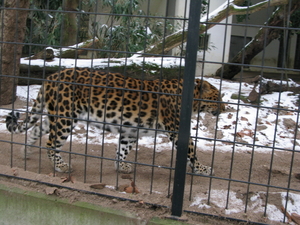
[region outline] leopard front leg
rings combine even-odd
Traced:
[[[63,160],[61,155],[59,151],[66,141],[71,131],[74,127],[76,123],[76,122],[70,119],[55,118],[55,119],[49,117],[50,123],[50,128],[49,139],[46,144],[48,157],[52,163],[56,171],[61,172],[71,172],[72,170],[71,166]]]
[[[207,175],[214,175],[214,172],[212,168],[208,166],[206,166],[200,163],[195,155],[194,144],[193,140],[190,137],[189,141],[188,152],[187,161],[188,159],[188,164],[191,168],[193,172],[193,173]],[[174,133],[170,133],[169,136],[170,141],[174,141],[176,147],[177,149],[177,144],[178,138],[176,134]]]
[[[162,128],[163,126],[166,131],[179,131],[179,125],[180,123],[178,119],[179,117],[179,109],[175,107],[177,103],[175,100],[174,104],[165,105],[161,104],[161,109],[167,110],[171,113],[168,114],[160,115],[159,119],[159,123]],[[207,175],[213,175],[214,172],[211,167],[207,166],[204,165],[199,162],[195,154],[193,139],[189,138],[189,142],[187,159],[189,165],[192,169],[193,173]],[[175,144],[177,150],[178,150],[177,146],[178,138],[177,133],[167,133],[169,140]]]
[[[200,163],[197,158],[195,154],[194,148],[194,144],[192,139],[190,138],[189,142],[188,153],[188,163],[191,168],[192,168],[193,172],[197,174],[201,174],[209,176],[210,175],[214,175],[214,171],[213,170],[210,166],[206,166]]]
[[[136,143],[136,137],[131,137],[121,136],[120,141],[119,147],[116,153],[115,169],[120,172],[127,173],[131,173],[132,171],[132,165],[129,163],[124,162],[127,156],[132,149],[133,144]]]
[[[58,172],[62,172],[66,173],[68,172],[72,172],[72,170],[71,165],[70,167],[68,163],[65,163],[60,154],[60,153],[55,150],[51,149],[50,148],[47,152],[49,160],[50,159],[54,166],[54,169]]]

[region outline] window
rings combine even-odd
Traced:
[[[203,34],[199,36],[199,50],[204,50],[204,51],[208,50],[208,45],[210,37],[210,34]]]

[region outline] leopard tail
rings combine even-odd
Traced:
[[[31,112],[29,112],[24,120],[19,122],[18,121],[20,117],[20,113],[19,112],[15,112],[13,111],[8,114],[6,118],[6,129],[12,133],[21,133],[29,129],[36,124],[39,119],[41,118],[44,107],[44,99],[43,95],[44,91],[42,86],[31,110]]]

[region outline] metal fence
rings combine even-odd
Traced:
[[[2,4],[2,21],[7,10],[28,11],[27,27],[24,43],[4,40],[5,25],[3,21],[1,44],[24,45],[19,76],[2,72],[0,76],[2,82],[7,78],[13,78],[12,89],[18,81],[16,101],[10,105],[1,105],[1,129],[0,141],[2,145],[0,163],[2,170],[1,177],[14,178],[83,192],[106,197],[145,203],[157,207],[170,208],[169,214],[177,218],[182,217],[182,212],[263,224],[285,222],[289,219],[285,210],[292,215],[300,213],[299,174],[299,88],[298,84],[299,64],[300,29],[295,18],[299,13],[299,3],[291,0],[281,6],[272,1],[264,2],[263,10],[245,0],[246,13],[234,11],[233,2],[189,1],[129,1],[80,1],[78,5],[64,4],[63,10],[48,1],[45,5],[32,2],[29,9],[9,8]],[[68,104],[64,103],[51,112],[50,120],[53,140],[57,140],[60,121],[64,119],[78,124],[70,133],[67,141],[60,150],[58,142],[51,147],[57,146],[56,153],[60,153],[68,164],[72,164],[73,170],[64,175],[53,168],[54,162],[48,163],[49,150],[46,146],[47,136],[42,137],[42,126],[48,125],[48,121],[40,123],[31,130],[24,127],[24,134],[8,133],[5,122],[9,112],[20,113],[23,119],[28,116],[42,82],[46,81],[49,74],[75,68],[88,67],[87,77],[96,75],[90,71],[98,70],[104,72],[101,76],[109,80],[108,72],[125,74],[125,80],[132,84],[131,77],[141,84],[137,90],[124,83],[122,88],[113,84],[96,85],[89,79],[80,84],[60,77],[48,86],[64,92],[63,84],[74,88],[70,100],[75,102],[78,94],[86,97],[86,116],[80,118],[60,114]],[[195,153],[201,164],[213,168],[214,174],[196,174],[197,168],[188,169],[186,158],[192,153],[190,136],[193,141]],[[195,75],[198,79],[206,81],[215,86],[220,92],[208,85],[200,84],[197,115],[192,115],[196,88]],[[111,112],[107,103],[114,95],[109,97],[109,93],[121,93],[117,104],[120,110]],[[136,114],[138,121],[143,120],[142,111],[149,106],[157,110],[147,119],[155,122],[144,123],[133,121]],[[104,105],[103,112],[105,116],[100,120],[95,119],[91,110],[97,102]],[[119,170],[122,162],[131,163],[133,173],[125,175],[116,171],[114,163]],[[106,92],[103,102],[93,99],[91,92],[99,87]],[[152,102],[143,105],[142,96],[157,98],[156,105]],[[42,94],[42,99],[52,99],[54,105],[64,101],[53,98],[51,94]],[[52,109],[48,111],[34,112],[43,122]],[[128,110],[125,105],[133,99],[134,92],[139,100]],[[171,121],[169,125],[160,126],[160,117]],[[210,113],[211,107],[217,107],[221,113]],[[104,128],[110,127],[121,134],[113,134]],[[136,135],[123,138],[130,129]],[[120,158],[133,148],[127,159]],[[274,18],[275,13],[282,13],[283,17]],[[53,178],[65,176],[64,182]],[[74,40],[70,45],[64,37]],[[120,152],[126,143],[128,149]],[[192,157],[189,162],[192,166],[195,162]],[[218,70],[218,76],[210,76]],[[183,85],[178,83],[183,77]],[[169,102],[165,108],[163,101]],[[240,70],[232,76],[235,69]],[[2,54],[2,66],[5,60]],[[250,56],[256,51],[255,57]]]

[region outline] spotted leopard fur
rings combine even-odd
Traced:
[[[181,99],[178,95],[182,94],[182,86],[183,80],[159,80],[147,81],[126,77],[118,73],[108,73],[86,69],[78,68],[74,69],[67,69],[50,75],[41,87],[32,109],[28,116],[22,122],[18,122],[19,114],[11,112],[6,119],[7,130],[16,133],[21,133],[34,126],[27,140],[28,148],[36,142],[38,138],[49,132],[49,137],[46,145],[49,158],[58,172],[67,172],[72,169],[62,158],[59,151],[82,115],[88,114],[89,120],[103,125],[106,130],[116,133],[120,133],[120,144],[116,154],[116,169],[129,174],[132,170],[131,164],[124,162],[135,142],[137,137],[148,135],[155,129],[170,131],[167,135],[177,146],[177,133],[179,126],[179,115],[181,104]],[[193,113],[198,113],[203,110],[216,115],[225,109],[224,104],[217,101],[222,100],[218,89],[206,81],[195,79]],[[194,173],[209,175],[213,173],[212,169],[208,166],[202,165],[195,156],[194,145],[190,137],[188,152],[188,161]],[[48,117],[39,124],[44,107],[47,111]]]

